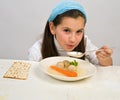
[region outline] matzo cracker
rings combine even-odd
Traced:
[[[20,61],[16,61],[16,63],[15,61],[4,75],[3,77],[5,78],[9,78],[20,79],[24,80],[27,79],[28,73],[29,73],[29,69],[31,65],[31,64],[24,62]]]

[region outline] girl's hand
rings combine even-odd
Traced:
[[[112,65],[112,57],[111,56],[113,52],[111,48],[110,50],[110,48],[106,46],[102,46],[99,50],[99,51],[96,52],[97,57],[100,65],[104,66],[108,66]]]

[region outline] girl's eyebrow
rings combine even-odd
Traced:
[[[71,29],[68,27],[63,27],[61,28],[66,28]]]
[[[79,29],[76,31],[83,31],[85,29],[83,28]],[[68,27],[67,27],[63,27],[63,29],[72,29]]]
[[[61,28],[65,28],[72,29],[68,27],[63,27]],[[84,30],[84,28],[80,28],[82,29],[77,29],[80,30]]]
[[[84,28],[83,28],[76,30],[76,32],[80,31],[84,31]]]
[[[80,31],[85,29],[83,28],[79,29],[76,31]]]

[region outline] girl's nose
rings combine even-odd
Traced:
[[[75,42],[76,41],[76,37],[75,34],[70,34],[69,40],[72,42]]]

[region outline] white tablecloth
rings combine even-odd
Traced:
[[[96,66],[97,68],[97,73],[93,76],[89,78],[86,79],[73,82],[66,82],[58,80],[55,79],[43,73],[38,67],[39,67],[39,63],[37,62],[32,62],[26,61],[28,62],[32,64],[32,65],[29,71],[29,75],[27,79],[28,80],[23,80],[13,79],[3,78],[3,76],[5,73],[15,60],[0,59],[0,100],[120,100],[120,66],[114,66],[104,67]]]

